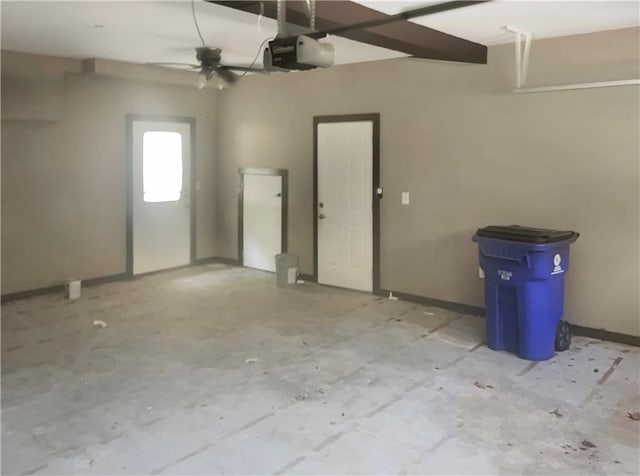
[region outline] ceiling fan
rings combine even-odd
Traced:
[[[264,69],[251,66],[233,65],[226,65],[221,63],[222,49],[205,46],[195,48],[196,58],[199,64],[179,63],[168,63],[164,62],[148,63],[146,64],[157,66],[180,67],[195,70],[199,70],[200,74],[196,85],[200,90],[210,81],[215,78],[220,79],[216,84],[217,89],[222,89],[225,83],[233,84],[242,76],[234,72],[239,71],[245,73],[249,72],[264,73]]]
[[[207,46],[199,26],[195,10],[195,1],[191,0],[191,9],[194,25],[201,42],[202,46],[195,48],[196,58],[199,64],[162,62],[146,63],[149,65],[160,66],[189,68],[200,72],[196,85],[197,89],[203,89],[210,80],[217,78],[216,87],[222,90],[225,84],[232,84],[249,72],[265,73],[264,68],[253,68],[257,58],[248,66],[236,65],[226,65],[221,63],[222,49]],[[233,71],[242,71],[242,76]]]

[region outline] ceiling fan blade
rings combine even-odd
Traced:
[[[195,65],[187,63],[167,62],[148,62],[144,64],[151,66],[168,67],[179,67],[193,69],[199,69],[202,67],[199,65]]]
[[[216,72],[222,79],[228,83],[232,84],[236,82],[239,78],[239,76],[228,69],[224,67],[218,67],[220,68],[216,68]]]
[[[478,4],[489,2],[493,0],[455,0],[447,2],[418,8],[405,11],[394,15],[390,15],[384,18],[356,23],[308,33],[304,35],[315,39],[322,38],[328,35],[338,35],[349,31],[365,29],[384,25],[405,20],[466,7]]]
[[[247,66],[235,65],[224,65],[220,67],[222,68],[221,69],[236,71],[259,73],[265,74],[269,73],[268,71],[263,68],[251,67]]]

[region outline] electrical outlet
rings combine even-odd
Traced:
[[[409,192],[402,192],[402,198],[401,200],[403,205],[408,205],[410,202],[410,197]]]

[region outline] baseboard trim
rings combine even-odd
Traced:
[[[571,327],[574,335],[579,336],[594,338],[637,347],[640,347],[640,336],[636,336],[614,332],[601,329],[590,328],[571,324]]]
[[[130,275],[131,280],[145,278],[161,274],[166,272],[170,272],[197,266],[196,262],[188,264],[174,267],[162,269],[140,273],[134,275]]]
[[[48,287],[34,289],[5,294],[0,297],[0,301],[2,304],[14,301],[36,297],[44,295],[53,294],[59,293],[64,291],[65,287],[61,284]]]
[[[235,259],[223,257],[212,257],[205,260],[199,260],[197,264],[215,263],[224,264],[229,266],[233,266],[242,267],[242,264],[239,259]]]
[[[373,294],[387,298],[390,292],[395,296],[402,300],[413,302],[420,304],[424,304],[449,310],[455,312],[478,316],[484,316],[484,308],[453,302],[442,300],[406,293],[384,289],[381,289]]]
[[[402,292],[379,289],[372,294],[387,298],[390,292],[401,300],[434,306],[456,312],[478,316],[485,316],[484,308],[426,297]],[[640,347],[640,337],[606,330],[580,326],[571,324],[571,328],[576,336],[588,337],[627,345]],[[65,288],[64,283],[52,286],[1,295],[0,300],[2,304],[14,301],[63,292]],[[90,287],[113,282],[139,278],[171,270],[172,269],[155,271],[141,275],[131,276],[125,273],[87,279],[82,281],[82,287]],[[217,263],[233,266],[242,266],[239,260],[221,257],[211,257],[197,260],[191,265],[173,269]],[[299,278],[307,282],[317,282],[316,276],[309,274],[299,274]]]
[[[480,316],[484,316],[485,312],[484,308],[446,301],[395,291],[391,291],[394,295],[400,299],[421,304],[426,304],[456,312]],[[586,327],[571,324],[571,328],[576,336],[582,336],[638,347],[640,347],[640,336],[629,335],[605,330]],[[375,295],[387,297],[390,291],[382,289]]]
[[[107,283],[129,279],[135,279],[147,277],[169,271],[212,263],[220,262],[226,264],[235,263],[235,261],[217,257],[197,259],[194,263],[173,268],[160,270],[130,276],[127,272],[82,280],[82,287],[89,287]],[[46,295],[64,292],[65,284],[58,284],[52,286],[22,291],[0,295],[0,302],[3,303]]]
[[[196,260],[193,264],[194,266],[198,266],[203,265],[214,263],[216,262],[216,258],[214,257],[209,257],[207,258],[201,258]]]
[[[52,286],[6,294],[0,296],[0,302],[3,303],[46,295],[60,293],[64,292],[65,288],[64,283]],[[82,287],[88,287],[97,286],[102,284],[129,279],[132,278],[126,273],[120,273],[114,275],[92,278],[86,280],[82,280]]]
[[[249,269],[253,269],[255,268],[245,267],[238,259],[234,259],[222,257],[213,257],[199,260],[195,263],[200,264],[204,264],[215,263],[224,264],[229,266],[240,267]],[[311,274],[307,274],[299,273],[298,278],[308,282],[316,283],[317,281],[316,277]]]

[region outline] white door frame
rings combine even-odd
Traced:
[[[244,260],[244,175],[256,175],[281,176],[282,180],[282,191],[281,204],[282,208],[281,215],[281,253],[287,252],[287,237],[288,223],[287,219],[288,205],[288,172],[286,169],[270,168],[256,168],[240,167],[238,170],[239,177],[238,196],[238,221],[237,262],[239,266],[243,266]]]
[[[190,182],[189,186],[190,200],[190,265],[196,264],[196,148],[196,125],[195,118],[191,117],[160,116],[155,115],[127,114],[126,138],[127,154],[127,171],[126,192],[127,202],[126,225],[126,275],[130,277],[134,276],[133,269],[134,258],[133,247],[133,229],[134,225],[133,202],[133,169],[134,165],[133,154],[133,123],[137,121],[167,123],[185,123],[190,125]]]
[[[313,249],[314,273],[311,279],[317,283],[318,277],[318,219],[319,213],[318,202],[318,125],[324,123],[355,122],[371,122],[373,127],[372,169],[372,182],[371,186],[372,202],[372,293],[377,294],[381,293],[380,282],[380,201],[382,197],[382,189],[380,189],[380,113],[367,113],[363,114],[324,116],[314,116],[313,123],[313,214]]]

